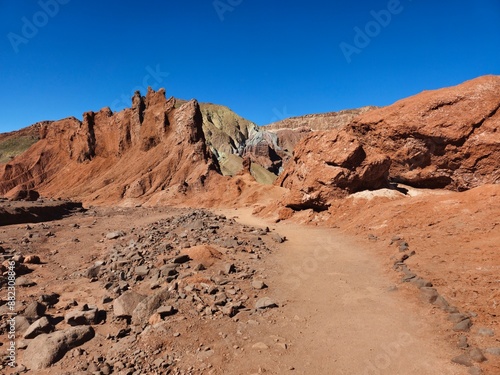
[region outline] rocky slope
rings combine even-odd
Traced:
[[[15,157],[25,152],[28,148],[39,140],[39,131],[42,126],[50,124],[52,121],[42,121],[20,130],[6,133],[0,133],[0,163],[7,163]]]
[[[260,165],[277,176],[283,171],[283,167],[291,157],[296,145],[302,139],[313,131],[324,130],[340,129],[346,126],[357,116],[377,107],[367,106],[358,109],[354,109],[318,114],[313,114],[285,119],[262,127],[258,133],[254,133],[246,142],[242,156],[250,158],[252,162]]]
[[[292,190],[285,202],[285,206],[297,209],[307,208],[326,209],[332,200],[363,189],[376,189],[392,181],[422,188],[444,188],[461,191],[486,184],[498,183],[500,179],[500,136],[498,132],[500,125],[500,76],[486,76],[449,88],[425,92],[397,102],[391,106],[370,111],[357,117],[344,129],[308,135],[297,147],[293,158],[275,184]]]
[[[0,166],[0,195],[20,185],[30,188],[36,188],[43,195],[53,197],[65,197],[117,201],[122,199],[146,196],[172,186],[181,191],[194,190],[201,188],[209,174],[216,171],[218,166],[207,147],[202,129],[202,116],[198,103],[193,100],[175,108],[175,98],[166,99],[164,89],[157,92],[150,90],[144,98],[138,92],[133,98],[132,107],[113,114],[107,107],[96,113],[90,112],[85,113],[82,122],[74,118],[68,118],[40,127],[40,141],[10,163]]]
[[[490,183],[497,183],[500,179],[500,132],[500,76],[484,76],[453,87],[432,91],[428,91],[400,101],[391,106],[369,112],[356,118],[351,125],[351,131],[366,144],[376,148],[382,153],[390,156],[392,160],[390,175],[393,180],[417,187],[444,188],[455,190],[464,190]]]
[[[336,112],[332,112],[317,114],[312,114],[301,116],[292,117],[272,123],[263,127],[266,130],[273,131],[277,131],[281,129],[296,129],[305,127],[314,130],[330,130],[336,128],[341,128],[349,124],[357,116],[378,108],[374,106],[365,106],[360,108],[343,110]]]
[[[220,160],[232,154],[237,154],[241,155],[247,140],[260,130],[257,125],[243,118],[228,108],[224,106],[208,103],[204,103],[200,105],[203,118],[203,131],[208,144],[213,154]]]

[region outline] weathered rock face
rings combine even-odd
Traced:
[[[88,326],[70,328],[64,331],[59,331],[49,334],[42,334],[34,338],[30,343],[24,354],[24,364],[28,369],[37,370],[46,368],[58,361],[66,354],[68,350],[81,345],[94,337],[95,333],[92,327]]]
[[[245,146],[247,140],[260,130],[257,125],[239,116],[228,108],[224,106],[206,103],[200,104],[203,121],[203,130],[206,139],[211,151],[219,159],[231,154],[241,154]]]
[[[341,130],[314,133],[298,143],[293,157],[276,183],[291,190],[283,204],[293,209],[312,208],[316,210],[326,209],[331,200],[362,190],[380,188],[391,180],[422,188],[446,188],[456,190],[463,190],[500,181],[500,89],[500,76],[485,76],[455,87],[426,92],[400,101],[389,107],[374,110],[359,116],[349,125]]]
[[[346,126],[357,116],[377,108],[373,106],[366,106],[356,109],[343,110],[336,112],[332,112],[317,114],[313,114],[288,118],[283,120],[272,123],[263,127],[264,130],[273,131],[277,131],[283,129],[293,129],[308,128],[314,130],[330,130],[342,128]]]
[[[200,188],[211,171],[215,171],[218,167],[206,145],[202,127],[202,116],[198,103],[194,100],[187,102],[175,109],[175,98],[165,99],[164,89],[157,92],[150,90],[144,98],[137,92],[132,99],[132,107],[114,114],[107,107],[96,113],[90,112],[85,113],[82,122],[74,118],[68,118],[42,126],[40,130],[40,140],[26,152],[7,164],[0,166],[0,196],[22,184],[27,189],[37,188],[41,195],[77,198],[89,200],[102,199],[114,201],[124,198],[134,198],[151,194],[169,187],[180,186],[184,189]]]
[[[249,157],[253,163],[258,164],[274,174],[279,175],[282,171],[284,166],[291,157],[295,147],[302,139],[314,131],[321,130],[325,130],[340,129],[348,125],[357,115],[367,112],[377,107],[361,107],[363,108],[342,111],[308,115],[288,118],[260,128],[258,132],[249,137],[241,154],[244,157]]]
[[[282,164],[282,157],[278,154],[282,154],[281,149],[278,145],[278,139],[277,135],[271,132],[261,131],[253,135],[254,136],[247,140],[245,148],[242,154],[244,158],[249,158],[252,162],[260,165],[266,169],[277,175],[280,171]]]
[[[377,189],[386,185],[390,166],[390,160],[387,156],[378,154],[377,150],[365,146],[354,136],[345,130],[333,130],[328,132],[315,132],[298,144],[294,152],[294,156],[276,182],[280,186],[289,188],[291,192],[285,199],[284,205],[293,209],[313,209],[318,211],[327,210],[332,199],[344,197],[348,194],[367,189]]]
[[[453,87],[432,91],[428,91],[397,102],[391,106],[368,112],[356,118],[350,126],[351,132],[368,145],[391,157],[392,161],[390,176],[395,181],[422,188],[444,188],[456,190],[464,190],[489,183],[498,183],[500,179],[500,76],[484,76]]]

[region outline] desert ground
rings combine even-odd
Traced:
[[[131,107],[115,113],[108,108],[84,113],[82,120],[72,117],[56,121],[42,121],[20,131],[0,135],[0,268],[0,328],[1,374],[282,374],[409,375],[500,374],[500,254],[497,247],[500,242],[500,76],[483,76],[454,87],[425,92],[381,108],[372,107],[292,118],[260,128],[224,106],[167,98],[163,89],[134,94]]]

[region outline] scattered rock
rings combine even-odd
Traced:
[[[46,306],[36,301],[34,301],[27,306],[23,313],[23,316],[27,318],[29,321],[33,322],[38,319],[44,315],[46,310]]]
[[[166,306],[162,306],[156,310],[156,314],[157,312],[162,318],[176,314],[177,310],[172,306],[168,305]]]
[[[490,348],[486,349],[486,351],[489,355],[490,354],[497,356],[500,356],[500,347],[496,348]]]
[[[259,342],[252,345],[253,350],[254,349],[259,350],[265,350],[269,349],[268,345],[266,345],[266,344],[262,342]]]
[[[282,243],[286,241],[286,237],[280,235],[276,233],[275,233],[271,235],[271,237],[274,241],[278,243]]]
[[[471,375],[480,375],[482,374],[482,370],[480,368],[476,367],[471,367],[468,369],[468,373]]]
[[[453,330],[456,332],[468,332],[470,329],[472,325],[472,322],[470,318],[465,319],[454,325]]]
[[[26,257],[25,256],[24,263],[31,264],[40,264],[41,262],[41,260],[39,256],[35,255],[30,255]]]
[[[110,240],[117,239],[126,235],[125,234],[123,231],[114,231],[116,232],[111,232],[107,234],[106,235],[106,239]]]
[[[147,323],[151,315],[160,307],[172,297],[172,294],[167,287],[159,290],[152,295],[148,296],[140,301],[137,305],[133,311],[132,316],[132,323],[136,325],[141,325]]]
[[[480,363],[486,361],[487,359],[483,354],[483,352],[478,348],[471,348],[469,352],[469,357],[474,361]]]
[[[234,264],[225,264],[224,267],[224,272],[226,275],[237,272],[236,271],[236,268]]]
[[[265,288],[268,286],[262,281],[258,280],[254,280],[252,283],[252,287],[255,289],[260,290]]]
[[[23,287],[31,287],[36,285],[36,282],[33,281],[23,276],[16,278],[16,286]]]
[[[66,323],[72,326],[87,325],[91,325],[97,322],[98,312],[98,308],[89,308],[85,304],[82,309],[72,311],[67,313],[64,318]]]
[[[127,291],[113,301],[113,312],[115,316],[119,318],[130,317],[132,316],[134,310],[140,302],[144,300],[147,297],[141,294],[132,291]]]
[[[26,331],[23,336],[26,339],[32,339],[43,333],[48,333],[52,332],[54,328],[53,326],[46,317],[42,317],[29,326],[29,327]]]
[[[458,356],[453,358],[452,361],[454,363],[468,367],[474,366],[469,356],[465,354],[462,354]]]
[[[427,302],[432,303],[434,303],[439,295],[436,289],[431,287],[421,287],[420,290],[422,298]]]
[[[458,323],[465,320],[469,318],[468,316],[462,313],[451,313],[453,314],[449,314],[448,319],[449,320],[453,323]]]
[[[192,259],[188,256],[190,255],[183,254],[185,255],[180,255],[176,257],[171,261],[176,264],[182,264],[190,261]]]
[[[48,334],[42,334],[34,338],[32,342],[28,346],[24,354],[24,365],[31,370],[37,370],[46,368],[63,358],[67,351],[80,345],[92,339],[95,334],[91,326],[82,326],[80,327],[73,327],[63,331],[59,331]]]
[[[39,302],[44,304],[48,306],[53,306],[59,302],[59,299],[60,295],[56,293],[52,293],[50,294],[42,294],[38,299]]]
[[[481,336],[487,336],[491,337],[494,336],[494,330],[487,328],[479,328],[477,334]]]
[[[467,336],[465,335],[461,335],[459,338],[458,344],[458,348],[465,349],[469,347],[468,342]]]
[[[255,305],[256,309],[260,309],[275,308],[279,306],[275,303],[275,301],[268,297],[263,297],[257,301]]]
[[[102,266],[100,265],[93,265],[85,272],[85,276],[90,279],[95,278],[97,278],[101,269]]]

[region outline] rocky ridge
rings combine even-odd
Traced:
[[[498,132],[500,125],[500,76],[484,76],[454,87],[425,92],[397,102],[391,106],[370,111],[358,116],[346,128],[308,135],[297,145],[293,157],[275,184],[290,189],[290,194],[282,201],[285,208],[326,210],[333,200],[363,190],[374,190],[397,182],[420,188],[443,188],[460,191],[487,184],[494,184],[500,182],[500,170],[497,165],[500,158],[500,136]]]

